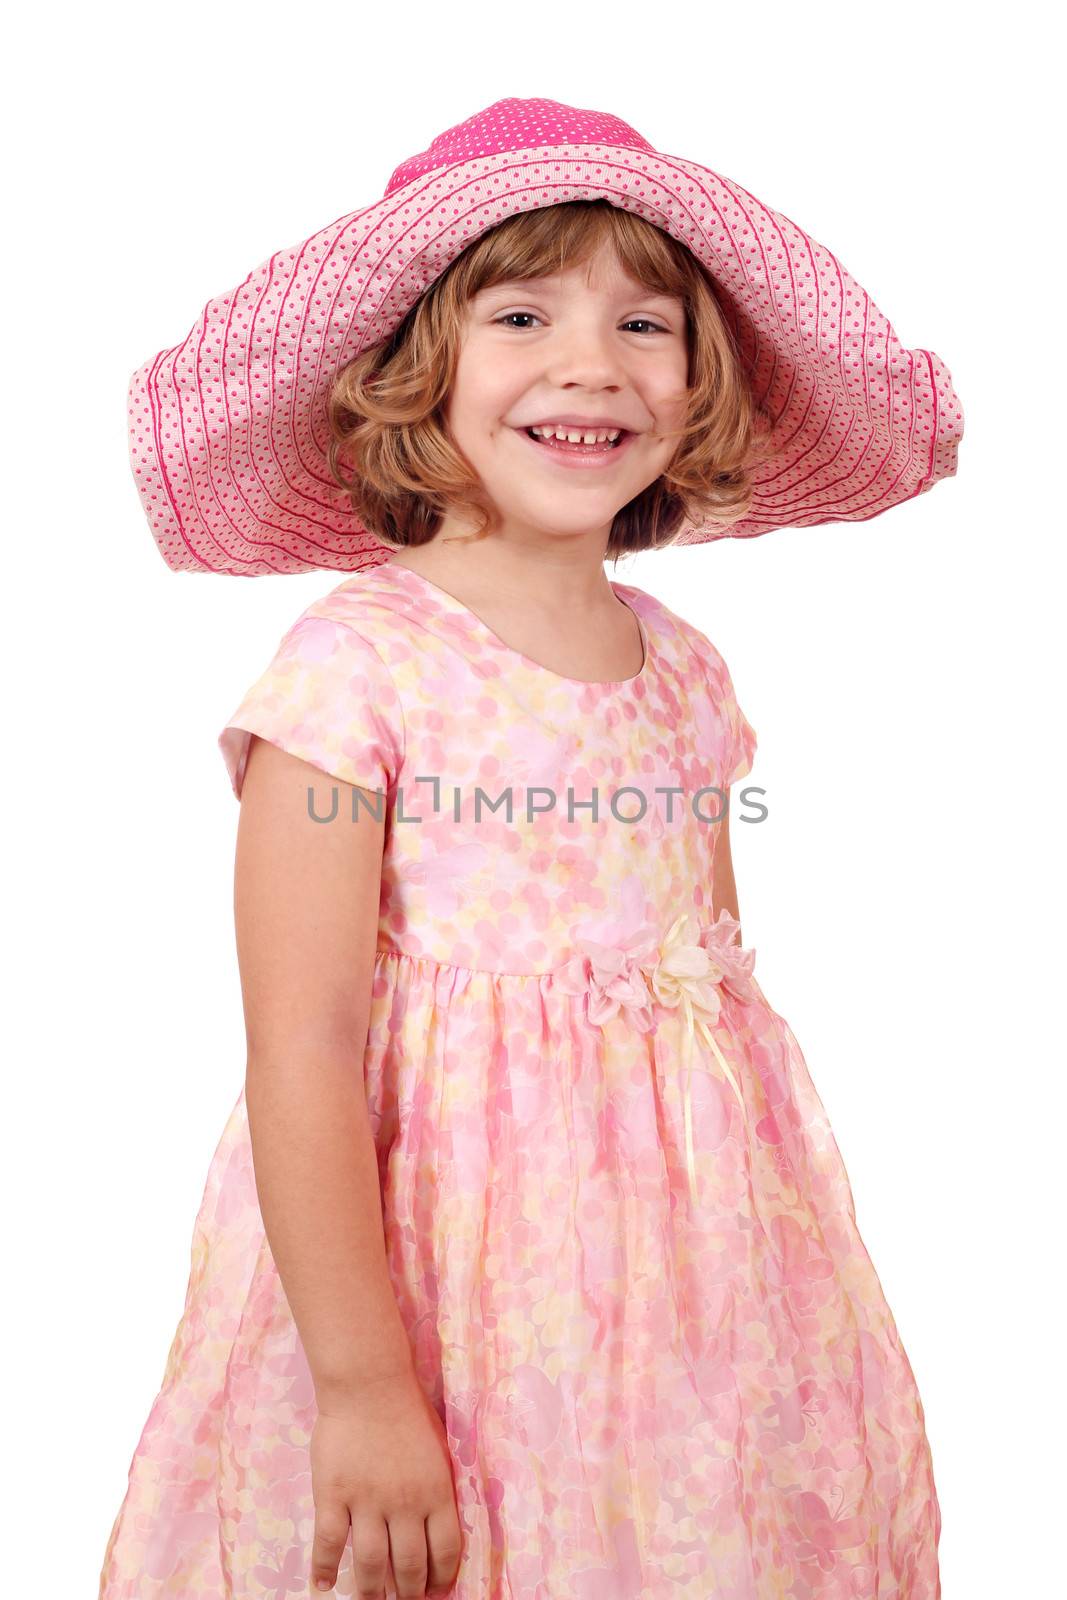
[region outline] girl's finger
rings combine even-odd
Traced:
[[[407,1513],[389,1518],[388,1528],[391,1566],[396,1587],[397,1600],[422,1600],[425,1595],[427,1572],[427,1556],[425,1523],[422,1517]]]
[[[348,1508],[342,1499],[315,1503],[315,1528],[312,1548],[310,1582],[313,1589],[321,1590],[332,1588],[336,1581],[338,1567],[349,1534],[350,1520]]]
[[[454,1501],[435,1510],[427,1517],[425,1525],[428,1555],[427,1596],[445,1595],[452,1587],[458,1574],[462,1550],[462,1533]]]
[[[383,1600],[389,1563],[389,1538],[386,1524],[382,1516],[370,1516],[365,1514],[352,1520],[352,1543],[356,1600]]]

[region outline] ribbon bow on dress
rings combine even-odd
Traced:
[[[575,941],[580,953],[554,973],[557,984],[565,993],[586,994],[589,1020],[599,1026],[624,1008],[642,1032],[653,1027],[652,1001],[683,1011],[686,1024],[683,1097],[686,1161],[691,1195],[696,1191],[692,1128],[691,1079],[694,1037],[699,1030],[744,1111],[742,1092],[712,1032],[712,1025],[719,1018],[723,990],[745,1001],[752,998],[750,982],[756,951],[742,949],[734,940],[740,924],[723,909],[715,923],[702,929],[689,912],[680,914],[661,943],[654,928],[646,926],[615,947],[588,940]]]

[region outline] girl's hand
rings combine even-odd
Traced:
[[[445,1595],[455,1582],[460,1560],[462,1537],[445,1429],[413,1371],[362,1383],[343,1399],[321,1403],[310,1446],[315,1522],[311,1575],[312,1591],[333,1588],[351,1524],[355,1593],[362,1600],[384,1600],[386,1576],[391,1564],[398,1600],[423,1600],[423,1596]]]

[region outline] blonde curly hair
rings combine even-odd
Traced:
[[[510,280],[539,277],[583,265],[603,247],[613,250],[624,269],[650,291],[680,297],[686,308],[688,354],[688,400],[675,455],[662,475],[615,515],[606,552],[609,557],[670,544],[684,522],[699,523],[709,517],[725,527],[747,515],[752,497],[751,469],[760,454],[765,420],[754,402],[734,338],[722,315],[711,276],[683,245],[627,210],[598,200],[565,203],[518,214],[476,239],[422,295],[390,337],[356,356],[336,376],[327,399],[330,434],[327,456],[331,476],[347,492],[360,523],[380,541],[396,547],[424,545],[434,537],[446,512],[464,508],[483,518],[475,539],[498,529],[500,517],[477,476],[449,437],[443,418],[460,351],[466,304],[482,290]]]

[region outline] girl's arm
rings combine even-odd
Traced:
[[[740,921],[736,887],[731,854],[729,830],[729,808],[719,822],[714,824],[717,834],[713,866],[713,879],[712,888],[714,917],[718,917],[720,911],[724,909],[736,920]],[[738,942],[744,944],[739,932]]]
[[[379,913],[384,822],[362,807],[352,821],[353,787],[257,736],[251,743],[243,785],[237,851],[235,909],[247,1037],[246,1096],[258,1194],[266,1233],[314,1380],[317,1414],[309,1448],[315,1518],[309,1581],[316,1590],[334,1586],[349,1539],[358,1593],[382,1593],[390,1567],[399,1593],[413,1594],[455,1582],[463,1540],[445,1426],[421,1387],[387,1267],[377,1159],[366,1097],[363,1068]]]
[[[266,1234],[309,1363],[320,1406],[382,1376],[407,1373],[413,1361],[387,1269],[377,1162],[364,1087],[363,1064],[378,921],[384,824],[363,807],[352,822],[352,787],[259,738],[252,739],[242,793],[235,871],[235,918],[247,1037],[246,1096],[257,1189]],[[338,815],[328,823],[309,816],[309,787],[316,817],[330,817],[336,790]]]

